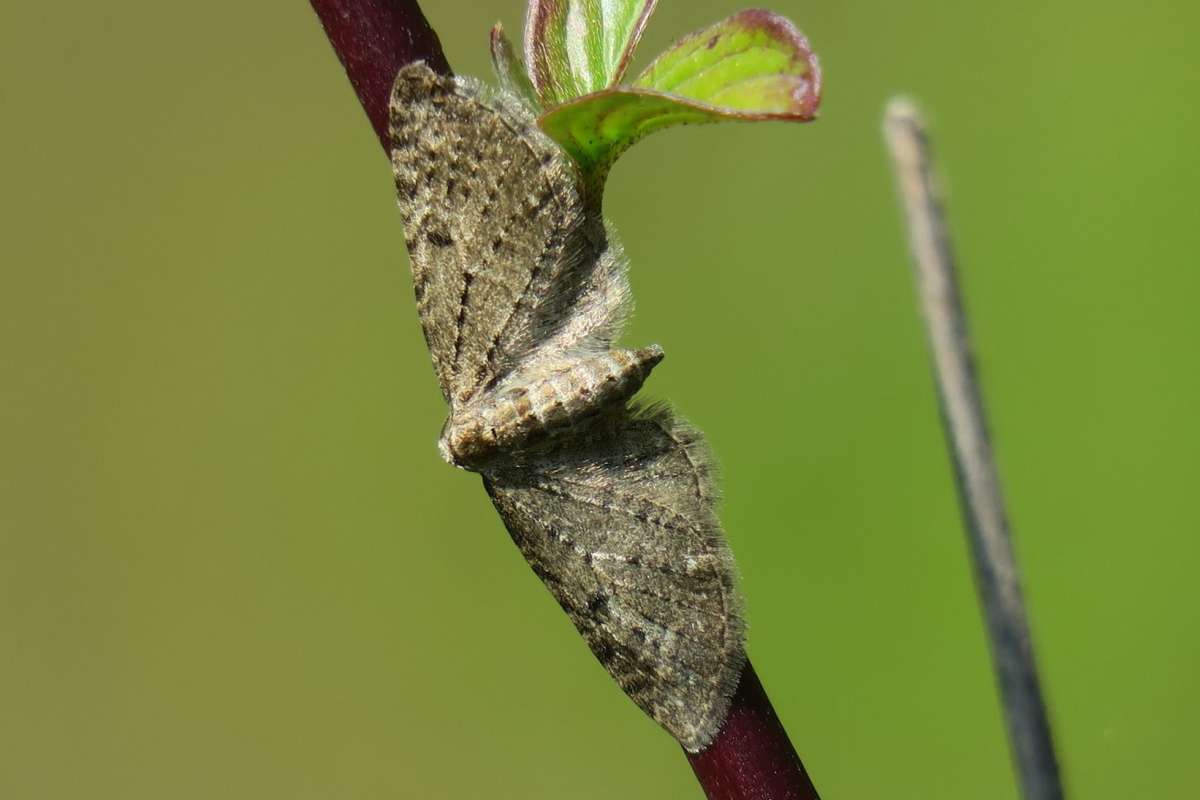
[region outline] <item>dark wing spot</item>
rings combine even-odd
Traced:
[[[593,642],[593,653],[602,665],[608,666],[608,664],[612,662],[616,655],[615,647],[609,641],[601,639]]]
[[[555,196],[552,190],[546,189],[530,206],[530,213],[533,215],[538,215],[553,201]]]
[[[467,311],[469,304],[470,290],[474,277],[471,273],[463,273],[463,288],[460,299],[459,311],[456,320],[456,337],[453,364],[457,366],[462,352],[464,328]]]
[[[595,617],[608,614],[608,604],[609,600],[608,596],[601,592],[597,592],[588,599],[587,610],[590,616]]]
[[[623,687],[628,694],[635,697],[645,692],[654,688],[652,682],[648,679],[644,677],[629,677],[623,683]]]
[[[448,232],[436,230],[431,230],[426,233],[426,239],[433,245],[439,247],[448,247],[453,245],[454,241],[452,237]]]

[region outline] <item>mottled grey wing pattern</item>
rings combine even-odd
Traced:
[[[636,703],[692,751],[707,746],[723,723],[744,660],[742,623],[732,561],[717,521],[711,461],[701,436],[664,409],[636,413],[625,405],[663,355],[660,348],[611,349],[630,302],[624,257],[594,206],[584,204],[574,166],[514,97],[491,94],[474,82],[442,77],[418,63],[400,70],[391,97],[392,163],[412,266],[418,310],[438,378],[451,409],[440,447],[449,462],[479,472],[513,539],[587,641],[592,651]]]
[[[485,485],[517,546],[575,624],[598,659],[639,706],[693,752],[709,744],[723,721],[743,663],[743,631],[733,563],[715,514],[715,492],[710,455],[699,433],[660,408],[640,414],[620,409],[566,440],[556,440],[537,450],[515,455],[485,472]]]
[[[476,83],[439,76],[420,63],[400,70],[391,99],[392,163],[412,266],[418,310],[444,396],[453,404],[460,404],[510,370],[521,355],[548,338],[562,326],[593,273],[604,244],[603,224],[588,224],[572,163],[553,142],[543,135],[517,100],[490,94]]]

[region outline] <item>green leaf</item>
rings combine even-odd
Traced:
[[[658,0],[530,0],[525,31],[525,59],[530,69],[530,77],[543,104],[548,107],[613,86],[624,76],[645,26]]]
[[[540,118],[539,123],[543,130],[560,144],[587,173],[604,171],[622,153],[643,136],[658,130],[680,124],[708,122],[712,119],[711,112],[671,96],[643,90],[620,88],[591,94],[552,109]]]
[[[635,87],[667,93],[709,106],[725,114],[745,119],[770,118],[809,120],[815,116],[820,94],[819,65],[805,38],[788,19],[769,11],[753,9],[740,12],[710,27],[685,37],[657,58],[634,82]]]
[[[820,75],[818,63],[805,38],[787,19],[768,11],[749,10],[685,37],[657,58],[630,86],[615,87],[586,95],[550,109],[539,119],[542,128],[565,148],[587,173],[600,174],[631,145],[645,135],[664,128],[687,123],[770,120],[809,121],[815,117],[820,98]]]
[[[491,54],[494,67],[501,89],[518,97],[527,104],[535,114],[541,113],[542,107],[535,90],[528,76],[525,65],[516,53],[501,24],[497,23],[493,28],[490,35]]]

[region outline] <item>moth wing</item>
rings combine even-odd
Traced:
[[[714,738],[725,718],[744,660],[741,603],[735,587],[735,569],[715,512],[715,492],[708,452],[700,434],[660,408],[642,415],[623,411],[579,435],[517,457],[485,474],[485,486],[517,546],[584,637],[593,653],[635,703],[692,751],[702,749]]]
[[[509,370],[518,358],[561,325],[580,293],[588,262],[594,261],[604,243],[603,225],[587,225],[575,170],[565,153],[537,128],[534,120],[516,99],[491,94],[475,82],[443,77],[419,62],[399,71],[390,100],[391,161],[405,228],[420,319],[444,396],[453,404],[462,402]]]

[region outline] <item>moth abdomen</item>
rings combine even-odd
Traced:
[[[625,402],[639,390],[652,370],[664,357],[663,349],[654,345],[636,350],[617,349],[584,356],[546,366],[535,365],[525,374],[473,400],[451,415],[438,445],[445,459],[454,465],[470,469],[480,467],[500,453],[513,453],[557,433],[568,430],[608,408]]]

